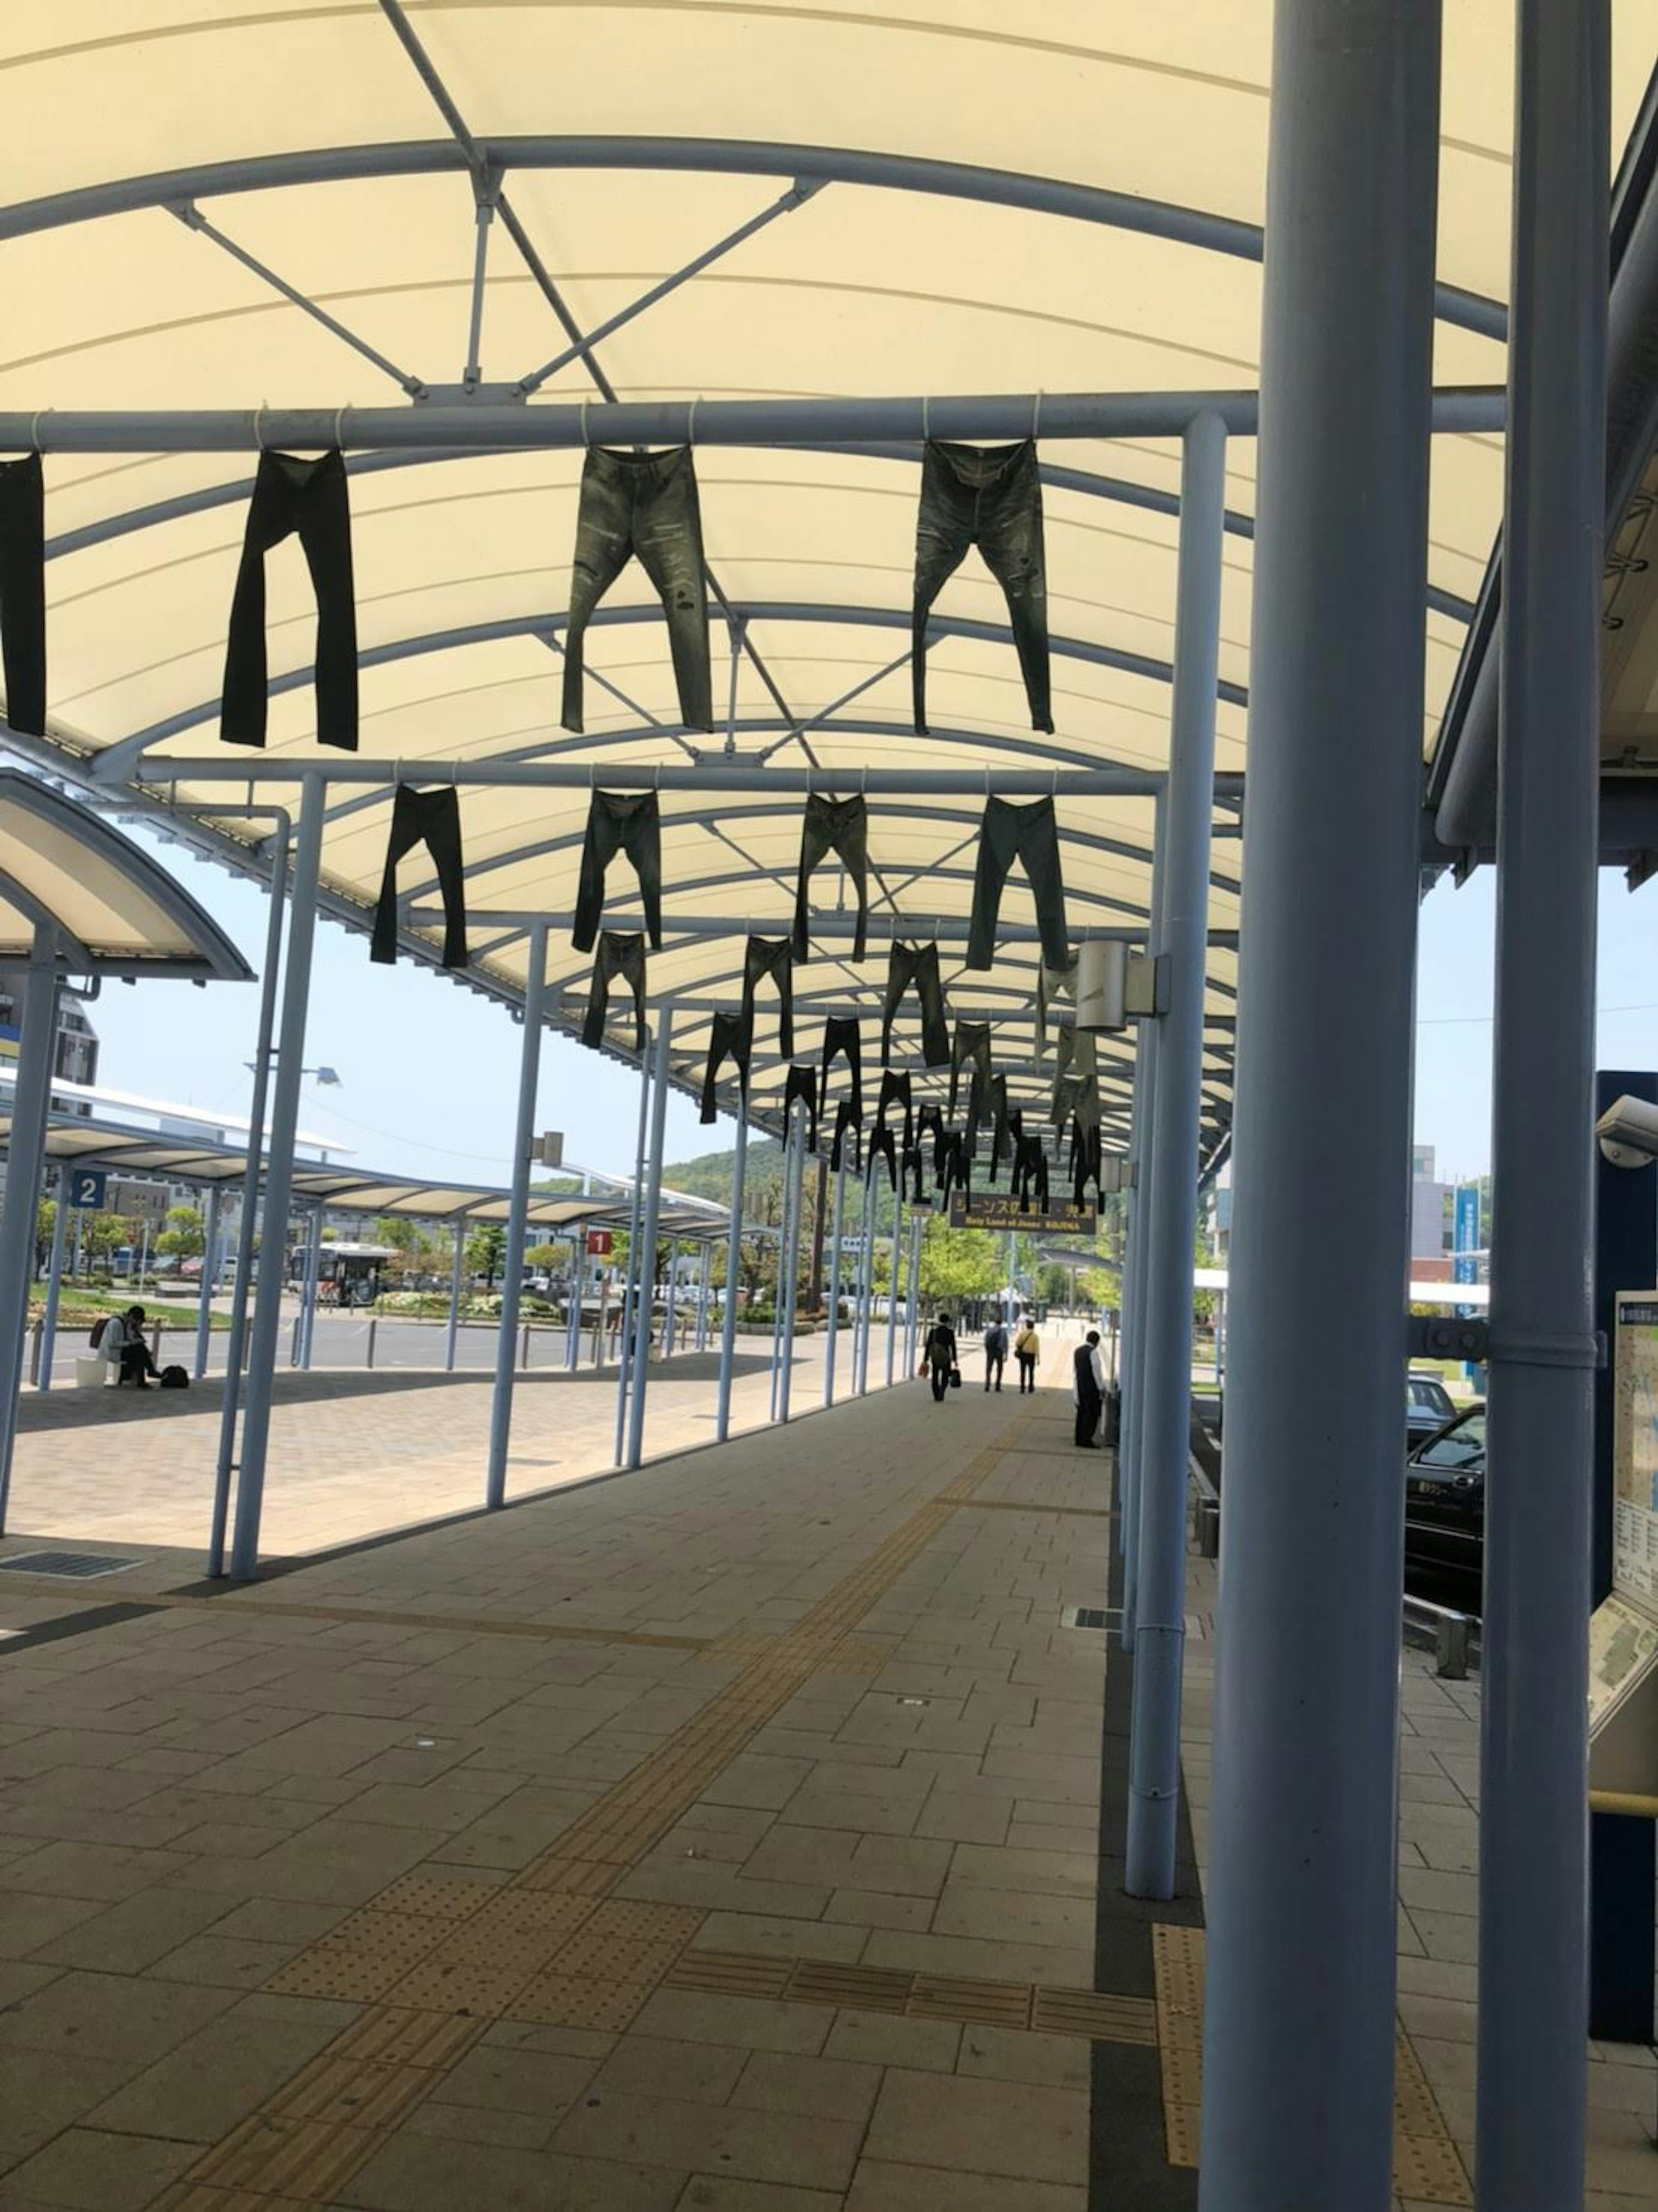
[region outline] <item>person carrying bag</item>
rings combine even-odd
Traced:
[[[935,1402],[943,1401],[949,1388],[960,1386],[957,1338],[947,1316],[941,1314],[929,1332],[924,1347],[920,1373],[929,1378]]]

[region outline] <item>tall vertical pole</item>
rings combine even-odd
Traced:
[[[505,1504],[528,1203],[545,1002],[547,928],[539,921],[531,927],[527,945],[519,1074],[503,1267],[501,1303],[492,1402],[485,1503],[491,1509]]]
[[[854,1363],[856,1395],[862,1396],[867,1392],[872,1312],[873,1257],[876,1212],[874,1178],[875,1158],[872,1152],[866,1157],[861,1226],[862,1247],[859,1256],[859,1296]]]
[[[208,1577],[216,1578],[224,1573],[225,1543],[253,1264],[253,1251],[262,1179],[267,1103],[289,864],[290,834],[285,817],[272,842],[267,928],[256,1041],[246,1162],[239,1209],[237,1243],[207,1562]]]
[[[910,1216],[910,1241],[908,1279],[902,1371],[906,1377],[913,1373],[917,1362],[920,1257],[927,1217],[918,1210]]]
[[[830,1238],[830,1258],[823,1403],[829,1407],[835,1402],[840,1314],[840,1305],[846,1170],[850,1142],[843,1136],[839,1162],[835,1170]]]
[[[671,1236],[667,1240],[667,1261],[663,1349],[665,1359],[672,1355],[677,1320],[678,1281],[677,1273],[678,1240]]]
[[[671,1071],[670,1046],[672,1021],[672,1006],[665,1004],[661,1009],[656,1038],[649,1151],[643,1206],[633,1361],[633,1395],[629,1408],[627,1466],[635,1469],[641,1462],[659,1228],[661,1204],[666,1106]]]
[[[55,1052],[58,989],[56,931],[49,923],[36,926],[21,993],[21,1031],[9,1139],[3,1210],[0,1214],[0,1534],[5,1529],[20,1383],[22,1376],[29,1295],[33,1273],[39,1205]]]
[[[701,1245],[695,1349],[700,1353],[706,1352],[708,1341],[714,1247],[712,1239],[705,1238]]]
[[[288,1231],[326,799],[326,784],[319,775],[305,776],[294,850],[290,918],[276,1058],[264,1190],[264,1218],[250,1341],[230,1571],[238,1580],[256,1577]]]
[[[1428,481],[1441,53],[1436,0],[1277,0],[1272,66],[1250,708],[1251,744],[1236,1082],[1233,1371],[1226,1431],[1199,2202],[1204,2212],[1385,2212],[1391,2201],[1395,1962],[1395,1787],[1405,1411],[1401,1383],[1413,981],[1419,861]],[[1308,1437],[1339,1437],[1309,1485]],[[1342,1191],[1341,1237],[1331,1243],[1329,1192]]]
[[[728,1240],[725,1304],[722,1311],[719,1370],[716,1389],[716,1441],[726,1442],[729,1432],[735,1333],[738,1297],[748,1133],[746,1110],[739,1110],[737,1119]]]
[[[194,1381],[201,1381],[207,1372],[210,1334],[212,1300],[216,1288],[219,1259],[219,1227],[222,1197],[222,1188],[215,1183],[208,1191],[192,1374]]]
[[[799,1237],[804,1206],[804,1172],[806,1108],[798,1100],[793,1111],[787,1165],[790,1194],[783,1267],[780,1273],[780,1297],[784,1302],[777,1418],[785,1424],[789,1419],[799,1269]]]
[[[582,1304],[583,1300],[586,1236],[585,1224],[578,1227],[573,1237],[569,1278],[569,1306],[567,1333],[567,1368],[573,1373],[580,1364]]]
[[[465,1260],[467,1236],[467,1224],[464,1216],[454,1226],[451,1288],[446,1339],[445,1372],[453,1372],[456,1365],[460,1311],[465,1279]]]
[[[43,1393],[50,1391],[67,1236],[69,1208],[70,1170],[65,1166],[58,1170],[58,1190],[42,1323],[39,1370],[37,1387]]]
[[[1588,1672],[1593,1478],[1593,1156],[1601,583],[1604,547],[1609,53],[1608,0],[1519,0],[1500,684],[1491,1328],[1482,1717],[1477,2195],[1480,2207],[1528,2212],[1582,2202],[1586,2126]]]
[[[1154,1200],[1151,1134],[1154,1122],[1162,1025],[1159,1018],[1145,1018],[1140,1024],[1132,1101],[1132,1142],[1133,1160],[1132,1279],[1126,1276],[1125,1287],[1133,1306],[1133,1363],[1126,1378],[1120,1431],[1121,1530],[1125,1559],[1121,1635],[1123,1650],[1133,1651],[1138,1606],[1143,1423],[1145,1376],[1145,1303],[1148,1257],[1153,1238]],[[1163,921],[1168,799],[1166,785],[1154,803],[1153,860],[1148,950],[1155,959],[1163,951]],[[1073,1287],[1073,1310],[1079,1303]]]
[[[891,1387],[895,1380],[896,1358],[896,1328],[901,1274],[900,1255],[901,1243],[907,1231],[908,1213],[902,1206],[895,1202],[889,1268],[889,1293],[885,1358],[885,1377],[887,1387]]]
[[[653,1065],[648,1038],[646,1049],[640,1060],[641,1088],[634,1176],[630,1203],[628,1256],[620,1287],[617,1396],[614,1463],[620,1468],[625,1457],[629,1385],[631,1378],[635,1287],[637,1279]]]
[[[322,1210],[319,1206],[313,1210],[306,1245],[306,1271],[302,1297],[301,1340],[301,1366],[308,1371],[313,1363],[315,1322],[319,1291],[319,1273],[322,1234]]]
[[[1218,415],[1203,413],[1188,426],[1183,441],[1169,772],[1165,836],[1163,934],[1169,969],[1169,1006],[1163,1024],[1151,1148],[1157,1200],[1148,1257],[1137,1601],[1126,1876],[1129,1894],[1163,1899],[1175,1894],[1185,1607],[1185,1539],[1190,1419],[1193,1245],[1196,1229],[1206,944],[1224,514],[1225,431]]]

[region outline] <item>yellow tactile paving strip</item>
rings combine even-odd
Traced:
[[[228,2191],[311,2204],[337,2197],[398,2123],[496,2019],[623,2032],[694,1938],[705,1916],[696,1910],[611,1899],[605,1893],[660,1838],[813,1673],[845,1657],[850,1672],[876,1673],[882,1640],[849,1632],[996,1468],[1021,1431],[1010,1426],[794,1625],[765,1644],[690,1721],[579,1817],[550,1849],[503,1885],[403,1877],[289,1962],[267,1985],[272,1991],[359,2002],[372,2008],[157,2201],[156,2212],[225,2212]],[[707,1650],[708,1640],[618,1636],[584,1629],[581,1641],[652,1643]],[[292,1612],[361,1619],[343,1608],[295,1608]],[[904,2002],[920,2011],[928,1993],[910,1988]],[[420,2021],[439,2033],[424,2041]]]
[[[1153,1930],[1157,2038],[1160,2054],[1168,2160],[1171,2166],[1198,2166],[1201,2094],[1205,1936],[1200,1929],[1158,1924]],[[1452,2206],[1471,2206],[1473,2195],[1467,2174],[1402,2022],[1398,2025],[1395,2045],[1394,2176],[1396,2191],[1412,2201]]]

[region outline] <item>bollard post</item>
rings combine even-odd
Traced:
[[[378,1322],[378,1316],[372,1316],[368,1322],[366,1353],[366,1364],[370,1370],[375,1366],[375,1347]]]

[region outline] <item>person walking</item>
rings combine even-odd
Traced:
[[[1096,1433],[1099,1426],[1104,1402],[1104,1377],[1099,1347],[1101,1340],[1098,1331],[1090,1329],[1073,1356],[1073,1403],[1076,1408],[1075,1443],[1078,1448],[1096,1448]]]
[[[1040,1340],[1034,1313],[1028,1310],[1023,1315],[1013,1340],[1012,1347],[1018,1372],[1020,1394],[1034,1393],[1035,1386],[1035,1379],[1041,1351]]]
[[[930,1377],[934,1402],[943,1401],[949,1389],[957,1362],[957,1338],[947,1315],[940,1314],[928,1334],[924,1349],[921,1371]]]
[[[983,1334],[983,1345],[985,1358],[985,1390],[1000,1392],[1008,1347],[1008,1332],[999,1316],[993,1315]]]

